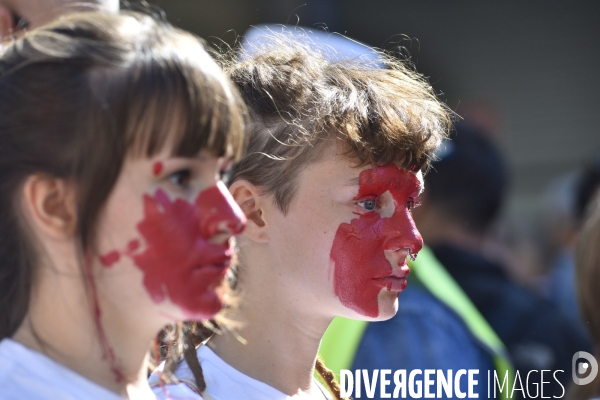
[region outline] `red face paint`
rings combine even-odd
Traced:
[[[126,254],[130,255],[137,251],[140,247],[140,241],[136,239],[130,241],[127,246]]]
[[[374,317],[379,316],[378,295],[383,288],[401,291],[405,286],[405,276],[401,276],[400,267],[395,266],[394,273],[391,264],[385,256],[384,250],[396,250],[407,249],[414,255],[422,248],[422,239],[417,229],[407,206],[407,201],[414,201],[419,194],[420,183],[415,174],[398,168],[394,163],[382,167],[378,166],[361,172],[359,179],[359,192],[355,201],[377,199],[387,192],[391,194],[395,207],[393,215],[384,219],[376,212],[361,212],[359,217],[354,219],[349,223],[342,223],[337,230],[330,255],[334,265],[334,291],[343,305],[365,316]],[[402,260],[400,266],[407,262]]]
[[[104,255],[99,257],[101,263],[106,267],[110,268],[114,264],[120,260],[120,253],[117,251],[112,251]]]
[[[157,162],[155,162],[153,166],[153,172],[154,176],[158,176],[162,171],[163,167],[163,163],[159,161]]]
[[[222,305],[214,289],[221,281],[227,270],[231,256],[228,242],[219,245],[208,242],[217,233],[239,234],[243,229],[247,220],[242,211],[232,199],[224,185],[220,183],[201,192],[193,204],[181,199],[171,201],[163,190],[159,189],[153,196],[144,195],[144,219],[136,226],[145,242],[145,250],[138,254],[132,255],[134,262],[144,273],[143,283],[154,301],[158,304],[168,298],[175,304],[181,307],[187,318],[196,320],[212,318],[220,309]]]
[[[111,370],[117,383],[124,382],[125,378],[118,361],[113,348],[110,345],[108,341],[101,322],[101,314],[95,281],[93,275],[91,257],[87,252],[85,262],[85,275],[91,292],[94,317],[94,323],[99,337],[102,354],[102,359],[108,362]]]

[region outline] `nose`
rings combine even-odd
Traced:
[[[391,218],[384,219],[385,223],[386,240],[385,247],[386,250],[393,250],[405,248],[409,250],[411,254],[415,255],[423,248],[423,240],[421,235],[417,228],[410,212],[407,208],[402,210],[397,210]]]
[[[198,196],[195,203],[198,211],[201,235],[207,240],[219,234],[224,234],[228,238],[233,235],[236,235],[242,232],[247,223],[245,215],[233,198],[226,187],[222,182],[218,182],[216,185],[202,191]]]

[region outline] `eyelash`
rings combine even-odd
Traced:
[[[29,22],[19,15],[14,13],[13,18],[15,26],[18,29],[27,29],[29,26]]]
[[[230,174],[231,170],[230,168],[226,168],[219,171],[219,179],[226,184],[229,182],[230,178]]]
[[[192,175],[192,171],[189,169],[182,169],[171,173],[168,177],[169,181],[175,186],[179,188],[185,189],[189,188],[190,183]]]
[[[379,204],[379,200],[375,198],[370,199],[362,200],[356,202],[356,204],[360,207],[361,207],[367,211],[368,212],[376,211],[375,210]],[[419,207],[422,204],[417,200],[410,200],[408,201],[407,202],[407,206],[408,210],[412,211],[415,208]],[[365,207],[365,203],[370,203],[373,202],[373,207],[372,209]]]
[[[372,199],[368,199],[357,201],[357,205],[362,208],[366,210],[364,211],[370,212],[375,211],[376,207],[380,204],[378,204],[379,202],[377,198],[370,198]],[[365,206],[366,203],[370,203],[372,202],[373,203],[373,207],[374,208],[370,209],[366,207]]]

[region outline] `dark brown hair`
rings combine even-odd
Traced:
[[[39,255],[20,213],[20,188],[29,175],[41,173],[74,182],[77,189],[77,236],[83,253],[94,250],[95,232],[99,214],[116,181],[126,157],[149,157],[169,145],[176,156],[193,156],[203,149],[220,156],[227,154],[239,158],[243,149],[243,103],[197,37],[145,15],[134,13],[110,14],[87,13],[71,15],[41,29],[29,33],[5,47],[0,56],[0,339],[12,336],[23,321],[27,311]]]

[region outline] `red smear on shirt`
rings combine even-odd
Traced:
[[[114,264],[120,260],[120,253],[117,251],[112,251],[104,255],[99,257],[101,263],[106,267],[110,268]]]
[[[385,284],[380,278],[392,274],[392,267],[384,255],[384,250],[407,249],[414,255],[422,248],[422,238],[415,225],[407,205],[407,201],[413,201],[419,195],[420,183],[415,174],[398,168],[394,163],[384,166],[376,166],[361,173],[359,177],[359,192],[354,200],[376,199],[387,191],[391,193],[395,206],[395,211],[391,217],[383,218],[376,212],[361,212],[359,217],[340,225],[336,233],[330,255],[334,265],[334,291],[343,305],[365,316],[378,317],[378,295],[384,286],[391,290],[392,283]]]
[[[94,323],[99,337],[102,354],[102,360],[108,361],[111,371],[114,375],[117,383],[124,382],[125,377],[120,367],[113,348],[110,345],[108,341],[101,322],[101,314],[95,281],[93,275],[91,258],[88,252],[86,256],[85,271],[86,275],[86,279],[88,283],[92,297],[92,304],[94,316]]]
[[[153,164],[153,170],[154,176],[157,176],[162,172],[163,168],[163,163],[159,161]]]
[[[221,309],[222,303],[215,290],[226,273],[231,256],[228,241],[221,245],[208,242],[215,234],[225,232],[234,235],[242,231],[246,223],[244,214],[228,193],[227,188],[220,183],[201,192],[193,203],[178,198],[172,201],[162,189],[158,189],[153,196],[145,195],[143,199],[144,205],[144,219],[136,226],[145,242],[145,250],[132,256],[134,262],[144,273],[143,282],[152,299],[158,304],[167,298],[180,307],[189,320],[210,319]]]

